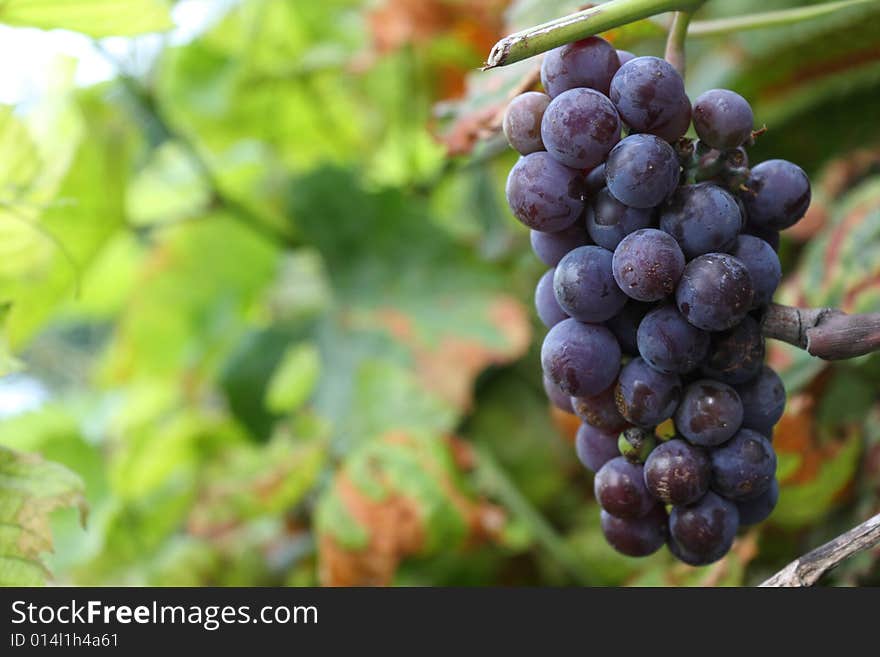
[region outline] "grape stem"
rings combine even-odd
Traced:
[[[877,546],[880,542],[880,515],[879,513],[827,543],[796,559],[780,571],[762,583],[760,587],[804,587],[814,585],[823,574],[858,552]]]
[[[755,29],[788,25],[803,21],[817,18],[855,6],[868,3],[875,0],[843,0],[838,2],[832,2],[780,10],[764,12],[734,17],[692,22],[688,30],[688,36],[696,37],[725,35]]]
[[[826,360],[838,360],[852,358],[880,350],[880,313],[860,314],[848,314],[835,308],[798,308],[771,303],[763,319],[763,332],[765,336],[786,342],[805,350],[813,356]]]
[[[688,32],[688,27],[692,16],[692,12],[686,11],[679,11],[674,14],[673,20],[669,30],[664,57],[679,73],[684,79],[686,66],[685,47],[685,43]]]

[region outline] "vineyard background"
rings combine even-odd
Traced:
[[[476,70],[499,36],[575,10],[581,3],[558,0],[182,1],[172,8],[157,0],[39,2],[11,0],[0,5],[1,24],[76,31],[98,40],[88,54],[109,67],[109,80],[83,80],[84,58],[58,57],[45,65],[17,104],[0,106],[0,296],[3,334],[0,368],[0,584],[293,585],[334,584],[463,585],[755,584],[803,552],[880,510],[880,356],[828,364],[777,342],[769,353],[791,396],[773,441],[779,455],[780,503],[770,520],[745,534],[722,562],[699,570],[675,563],[665,551],[640,561],[615,554],[602,539],[589,476],[573,456],[574,419],[550,408],[543,394],[537,353],[542,333],[530,300],[542,267],[529,253],[528,233],[510,216],[502,192],[514,156],[497,131],[506,98],[533,72],[534,59],[485,73]],[[813,204],[806,219],[783,235],[784,303],[880,312],[880,3],[868,2],[810,22],[688,41],[689,95],[720,85],[744,94],[767,129],[751,152],[754,161],[778,156],[800,163],[813,179]],[[616,46],[642,54],[662,54],[666,16],[606,33]],[[837,585],[880,584],[876,549],[847,561],[823,581]],[[736,0],[707,3],[699,18],[736,15],[810,2]]]

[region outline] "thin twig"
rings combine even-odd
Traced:
[[[833,308],[797,308],[771,303],[763,319],[763,332],[765,336],[783,341],[805,350],[812,355],[825,360],[838,360],[852,358],[880,350],[880,313],[860,314],[851,315]]]
[[[814,585],[822,575],[856,553],[877,546],[880,542],[880,513],[859,525],[792,562],[783,569],[762,583],[761,587],[802,587]]]
[[[685,47],[685,43],[688,32],[688,26],[692,16],[692,12],[679,11],[674,14],[674,18],[669,30],[665,52],[665,58],[679,73],[684,79],[686,66]]]
[[[875,0],[845,0],[838,2],[832,2],[780,10],[719,19],[693,22],[689,27],[688,36],[715,36],[736,33],[746,30],[788,25],[799,22],[816,18],[854,6],[877,1]]]

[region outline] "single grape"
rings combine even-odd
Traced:
[[[728,440],[739,430],[742,423],[743,407],[737,392],[729,385],[709,379],[701,379],[690,384],[685,388],[682,400],[675,414],[675,425],[678,431],[693,444],[704,446],[716,446]]]
[[[596,395],[610,386],[614,381],[619,371],[621,354],[617,341],[608,329],[602,326],[581,323],[574,319],[566,319],[552,327],[545,337],[541,351],[541,361],[543,370],[555,384],[570,396],[585,396]]]
[[[614,386],[612,385],[596,395],[585,397],[571,397],[570,402],[575,414],[586,423],[598,429],[615,436],[629,425],[627,421],[622,417],[617,409],[614,397]]]
[[[636,55],[629,51],[617,49],[618,58],[621,66],[628,62],[636,57]]]
[[[542,275],[537,284],[535,291],[535,296],[534,300],[537,314],[542,323],[549,328],[569,317],[562,309],[557,302],[553,285],[554,269],[550,269]]]
[[[710,451],[712,471],[711,488],[726,498],[737,501],[754,499],[767,491],[774,479],[777,462],[776,455],[768,439],[756,431],[749,429],[741,429],[729,441]]]
[[[613,104],[601,93],[592,89],[576,88],[561,93],[552,100],[544,113],[541,126],[542,139],[548,153],[562,164],[574,168],[583,169],[597,166],[605,159],[611,149],[620,140],[621,124]]]
[[[680,165],[676,153],[670,145],[658,137],[647,134],[633,134],[621,140],[610,152],[605,167],[606,184],[610,193],[617,199],[629,207],[650,208],[658,205],[673,193],[679,179]]]
[[[584,208],[583,193],[584,178],[580,172],[561,165],[551,156],[545,152],[536,152],[520,158],[511,170],[506,183],[506,194],[509,205],[516,218],[531,229],[547,232],[560,231],[572,225],[581,215]]]
[[[560,261],[555,270],[553,283],[557,301],[564,312],[582,322],[603,322],[618,313],[625,305],[627,298],[616,284],[612,272],[612,252],[597,246],[582,246],[571,251]]]
[[[661,230],[649,228],[638,230],[624,237],[615,250],[612,261],[613,274],[618,286],[627,296],[642,301],[657,301],[673,293],[685,267],[685,258],[675,239]]]
[[[575,441],[576,454],[585,468],[594,473],[598,472],[607,462],[620,456],[618,448],[618,434],[606,432],[589,424],[584,423],[578,429]]]
[[[725,331],[712,333],[708,355],[701,369],[704,375],[731,385],[742,384],[756,376],[762,368],[765,354],[765,344],[759,323],[747,314],[739,324]]]
[[[604,94],[608,94],[610,83],[620,64],[617,52],[608,42],[596,35],[552,50],[544,55],[541,68],[541,79],[543,87],[550,96],[555,97],[567,90],[580,87],[594,89]]]
[[[691,107],[686,95],[683,80],[677,71],[665,60],[655,57],[637,57],[623,64],[612,79],[609,94],[623,121],[636,133],[650,133],[670,142],[676,140],[686,132],[690,119]]]
[[[603,187],[596,195],[591,204],[587,202],[586,217],[586,224],[589,235],[594,243],[608,250],[613,251],[625,236],[639,229],[647,228],[652,225],[654,217],[653,209],[630,208],[613,197],[607,189]]]
[[[670,551],[682,561],[694,566],[705,565],[718,560],[728,552],[733,543],[739,523],[738,511],[733,503],[709,491],[698,501],[693,504],[673,507],[670,517]]]
[[[511,147],[523,155],[544,150],[544,146],[541,136],[541,122],[545,111],[550,101],[550,97],[543,93],[531,91],[515,96],[508,105],[503,120],[503,131]]]
[[[775,371],[767,366],[763,366],[759,374],[754,378],[743,384],[735,386],[743,405],[743,427],[753,429],[762,433],[768,437],[772,436],[772,429],[782,416],[785,408],[785,390],[782,381]]]
[[[675,238],[688,260],[709,252],[724,252],[730,250],[743,226],[743,220],[738,204],[731,194],[719,186],[712,183],[705,182],[678,188],[660,212],[660,228]]]
[[[762,522],[771,515],[778,501],[779,495],[779,488],[778,481],[774,479],[769,488],[762,494],[754,499],[736,503],[739,514],[740,522],[740,526],[750,526]]]
[[[781,280],[782,273],[779,258],[770,244],[764,240],[751,235],[739,235],[730,253],[744,264],[749,272],[754,290],[753,308],[769,304]]]
[[[679,439],[673,439],[658,446],[649,454],[644,466],[645,483],[650,493],[665,504],[682,505],[697,501],[708,491],[710,477],[710,462],[704,450]]]
[[[780,245],[780,235],[779,231],[773,229],[756,226],[747,221],[742,234],[752,235],[760,238],[769,244],[774,251],[778,253]],[[741,207],[745,217],[745,205],[742,203]]]
[[[656,500],[653,499],[645,485],[642,465],[632,463],[621,455],[606,462],[596,474],[594,481],[594,494],[601,507],[610,514],[620,518],[636,518],[644,516],[656,506]]]
[[[646,314],[655,306],[651,303],[641,302],[634,299],[629,299],[623,309],[616,315],[604,323],[617,339],[623,353],[630,356],[638,356],[637,333],[639,325]]]
[[[625,555],[633,557],[642,557],[650,555],[660,549],[666,541],[668,533],[668,518],[665,508],[661,505],[656,505],[646,515],[639,518],[626,519],[616,517],[604,510],[600,511],[600,522],[603,533],[608,543],[616,550]]]
[[[810,183],[806,174],[800,167],[786,160],[774,159],[763,162],[752,168],[749,178],[746,184],[747,190],[740,193],[747,210],[749,221],[752,225],[767,229],[782,230],[793,225],[805,214],[811,199]]]
[[[673,305],[664,305],[648,313],[639,326],[637,334],[637,342],[640,355],[652,367],[662,372],[686,373],[696,368],[708,353],[710,338],[708,333],[690,324]]]
[[[544,389],[549,401],[557,408],[568,413],[573,414],[574,410],[571,397],[563,391],[545,374],[542,376]]]
[[[753,113],[749,103],[740,95],[728,89],[713,89],[703,93],[696,99],[693,109],[693,119],[694,127],[700,139],[714,148],[723,149],[732,149],[746,142],[751,136],[753,125]]]
[[[589,244],[590,240],[582,221],[577,221],[569,227],[555,233],[548,233],[530,229],[530,241],[533,252],[543,263],[550,267],[555,267],[562,258],[570,251],[577,247]]]
[[[679,309],[689,322],[698,327],[708,331],[720,331],[729,329],[741,321],[751,307],[754,295],[749,273],[744,264],[733,256],[720,253],[711,253],[699,256],[686,265],[676,290],[676,302]]]
[[[635,358],[621,369],[615,391],[615,400],[618,410],[624,418],[633,424],[644,427],[652,427],[671,417],[680,400],[682,391],[681,382],[677,375],[659,372],[651,367],[641,358]]]
[[[605,179],[605,164],[602,163],[590,171],[585,178],[585,184],[586,196],[590,198],[594,197],[600,190],[604,188],[606,184]]]

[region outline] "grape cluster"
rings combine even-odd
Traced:
[[[503,124],[509,143],[522,155],[508,176],[507,199],[516,218],[531,229],[532,250],[549,268],[537,284],[535,302],[540,319],[549,329],[540,352],[545,388],[553,404],[583,419],[576,438],[577,456],[594,475],[595,496],[602,508],[601,525],[609,544],[626,555],[646,556],[666,544],[678,559],[692,565],[710,564],[728,552],[739,528],[768,518],[779,496],[772,433],[784,410],[785,393],[781,380],[765,363],[760,318],[780,281],[779,232],[802,218],[810,202],[810,184],[803,170],[786,160],[770,160],[750,168],[745,148],[754,141],[752,109],[743,97],[724,88],[705,92],[691,104],[679,73],[665,60],[617,51],[602,38],[592,37],[546,53],[540,74],[545,93],[527,92],[511,100]],[[697,139],[684,137],[692,122]]]

